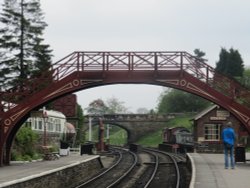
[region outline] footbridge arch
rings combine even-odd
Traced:
[[[18,86],[0,92],[0,162],[0,166],[4,163],[8,164],[10,160],[10,150],[13,139],[22,122],[26,120],[32,110],[37,109],[46,104],[54,100],[67,94],[93,87],[112,84],[124,84],[128,83],[139,84],[148,84],[164,86],[178,89],[198,95],[219,105],[226,109],[238,118],[247,131],[250,132],[250,117],[249,108],[244,104],[249,103],[249,91],[242,87],[237,82],[217,73],[212,67],[206,64],[204,60],[198,58],[186,52],[181,51],[161,52],[81,52],[77,51],[72,53],[55,63],[38,78],[30,79],[25,82],[22,86]]]

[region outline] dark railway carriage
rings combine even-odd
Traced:
[[[194,147],[193,140],[193,136],[187,128],[183,127],[175,127],[171,128],[165,128],[163,131],[163,143],[161,144],[159,144],[159,149],[171,152],[178,152],[180,153],[193,152]]]

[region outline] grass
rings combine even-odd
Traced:
[[[150,134],[144,136],[138,140],[137,144],[139,144],[143,146],[154,147],[158,147],[158,144],[162,143],[163,138],[162,137],[162,129],[163,129],[162,127],[160,128],[154,132]],[[191,124],[190,120],[192,117],[193,116],[184,115],[186,116],[181,116],[171,120],[168,122],[167,123],[168,127],[175,127],[182,126],[188,128],[190,130],[192,130],[192,122]]]
[[[110,144],[113,145],[124,145],[127,141],[127,132],[123,129],[119,128],[121,129],[116,132],[110,135]]]
[[[110,136],[109,140],[111,140],[108,142],[112,145],[123,145],[127,143],[127,132],[123,129],[117,126],[112,126],[112,129],[110,129]],[[98,127],[93,127],[92,132],[92,141],[97,142],[98,142],[98,131],[99,133]],[[105,138],[105,143],[106,141],[106,127],[104,132]],[[87,130],[86,134],[88,138],[88,136],[89,132]]]
[[[158,144],[161,143],[162,143],[162,128],[161,130],[157,130],[157,131],[149,135],[147,135],[143,136],[140,140],[139,138],[139,141],[136,143],[139,144],[143,146],[154,147],[158,147]]]
[[[189,120],[193,117],[190,115],[183,115],[185,116],[181,116],[171,120],[168,123],[169,127],[176,127],[180,126],[188,128],[190,130],[192,130],[192,122]]]

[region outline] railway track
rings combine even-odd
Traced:
[[[180,184],[180,173],[179,168],[177,164],[178,163],[177,159],[172,156],[171,154],[163,152],[158,150],[152,149],[144,149],[143,152],[146,152],[153,156],[154,160],[151,163],[151,165],[154,170],[146,171],[144,175],[144,176],[146,180],[139,180],[142,182],[148,182],[144,185],[139,186],[145,188],[162,187],[174,187],[179,188]]]
[[[184,155],[169,153],[158,150],[157,149],[145,148],[136,151],[136,154],[124,148],[112,147],[112,151],[111,155],[117,156],[115,162],[106,169],[90,179],[87,180],[77,187],[78,188],[82,187],[87,188],[110,188],[108,187],[130,188],[188,188],[190,179],[186,175],[191,173],[188,170],[185,161],[186,159]]]
[[[136,154],[126,149],[120,148],[112,148],[114,154],[118,156],[118,158],[116,162],[111,166],[107,169],[101,173],[81,184],[76,187],[77,188],[83,188],[81,187],[88,188],[106,188],[117,187],[120,182],[129,174],[136,165],[138,161],[138,158]]]
[[[132,187],[141,188],[145,188],[149,187],[149,186],[153,180],[158,170],[159,164],[159,158],[157,154],[144,150],[142,151],[141,151],[139,155],[143,158],[142,162],[146,169],[145,168],[143,172],[137,179],[137,180]],[[147,158],[149,159],[145,159],[145,155],[149,156]]]

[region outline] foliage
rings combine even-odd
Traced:
[[[88,112],[88,113],[92,114],[101,115],[106,113],[107,114],[125,113],[127,112],[127,108],[124,106],[124,102],[118,100],[117,98],[113,97],[106,100],[108,101],[105,102],[101,99],[97,99],[91,102],[87,108]]]
[[[242,85],[249,89],[250,89],[250,68],[245,68],[243,74],[243,76],[237,79]]]
[[[232,47],[228,52],[225,48],[222,48],[220,53],[219,56],[219,60],[216,64],[216,66],[215,70],[222,74],[223,74],[232,78],[233,77],[239,77],[243,76],[244,67],[244,63],[238,50],[234,50]]]
[[[12,159],[15,160],[30,160],[34,158],[37,158],[38,154],[36,153],[35,146],[37,145],[38,141],[38,134],[34,133],[31,128],[26,126],[22,126],[16,135],[14,142],[14,146],[12,153]]]
[[[153,110],[150,111],[146,108],[140,107],[142,108],[138,108],[137,111],[138,114],[144,114],[153,113]]]
[[[199,49],[195,49],[194,52],[194,54],[197,56],[195,57],[202,58],[207,54]]]
[[[141,146],[152,147],[158,147],[158,144],[162,143],[162,129],[161,129],[159,130],[158,130],[154,132],[153,131],[150,135],[146,135],[139,139],[140,140],[136,143],[141,145],[143,145]]]
[[[168,90],[165,90],[160,96],[158,106],[158,113],[169,113],[188,112],[196,112],[201,110],[209,105],[210,103],[206,100],[202,98],[192,94],[178,90],[172,89]]]
[[[110,140],[109,138],[110,142],[108,142],[112,145],[123,145],[127,143],[127,134],[126,130],[125,130],[121,128],[116,126],[112,126],[112,129],[110,131]],[[116,129],[116,131],[112,131],[114,130],[115,127]]]
[[[108,109],[106,105],[102,99],[97,99],[93,101],[92,101],[87,108],[88,113],[91,114],[101,115],[105,113]]]
[[[127,140],[127,131],[122,128],[118,126],[113,125],[109,125],[109,143],[112,145],[122,145],[126,144]],[[92,141],[94,142],[98,142],[99,134],[99,127],[97,126],[93,126],[92,129]],[[104,127],[105,135],[104,133],[105,137],[106,141],[107,141],[106,136],[107,126],[105,123],[105,129]],[[90,134],[89,133],[89,131],[86,131],[86,135]]]
[[[113,114],[118,113],[125,113],[129,110],[124,106],[124,102],[120,101],[116,98],[114,97],[110,97],[112,98],[107,99],[106,104],[108,111],[107,109],[107,113]]]
[[[159,127],[159,129],[154,132],[151,133],[144,136],[138,140],[137,144],[144,145],[142,146],[154,147],[158,147],[158,143],[159,144],[163,142],[162,133],[163,127]],[[172,119],[167,122],[167,127],[175,127],[182,126],[187,128],[191,130],[192,130],[192,124],[190,121],[190,120],[192,117],[192,115],[185,115],[185,114],[182,116],[177,116],[176,118]]]
[[[177,127],[182,126],[180,127],[185,127],[190,130],[194,129],[193,128],[192,126],[192,122],[190,121],[194,115],[195,114],[185,114],[182,116],[177,116],[176,118],[169,120],[168,124],[170,128],[171,127]]]
[[[76,139],[75,144],[78,145],[83,144],[85,142],[84,127],[84,118],[83,111],[82,107],[78,104],[77,106],[77,110],[78,124],[78,129],[76,129]]]
[[[51,50],[49,49],[49,45],[44,44],[44,39],[42,38],[43,32],[47,24],[43,20],[43,14],[40,7],[40,0],[5,0],[3,5],[3,9],[0,17],[0,21],[3,26],[0,30],[0,54],[1,58],[0,63],[0,89],[7,89],[17,84],[21,87],[24,85],[24,81],[30,78],[36,77],[43,71],[49,67],[51,62]]]

